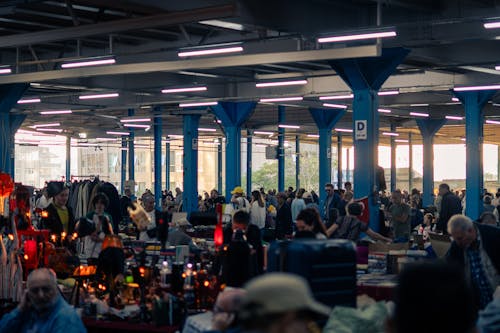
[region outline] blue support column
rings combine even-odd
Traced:
[[[226,136],[226,168],[225,166],[226,176],[225,196],[227,202],[231,197],[231,192],[235,186],[241,186],[241,125],[248,119],[255,109],[256,103],[254,102],[220,102],[216,105],[211,107],[211,108],[216,116],[221,122],[224,128]]]
[[[284,150],[285,128],[278,128],[278,192],[283,192],[285,188],[285,148]],[[285,107],[279,104],[278,109],[278,124],[283,124],[286,120],[285,111]]]
[[[434,167],[433,142],[434,136],[442,126],[446,123],[446,119],[417,119],[416,121],[421,133],[423,140],[423,178],[422,201],[424,207],[434,204]]]
[[[320,201],[318,206],[323,209],[326,198],[326,193],[323,189],[326,184],[331,183],[332,168],[331,165],[332,156],[331,151],[331,143],[332,129],[335,125],[344,115],[346,111],[343,109],[329,109],[309,108],[309,111],[319,130],[319,185],[318,183]]]
[[[68,134],[68,136],[66,136],[66,147],[65,151],[66,155],[66,163],[65,178],[67,182],[71,180],[71,176],[70,178],[71,172],[71,138]]]
[[[135,137],[134,129],[130,127],[129,131],[130,135],[129,136],[129,146],[128,153],[129,151],[128,158],[129,158],[128,163],[129,171],[129,175],[128,179],[131,180],[135,180],[135,147],[134,143]],[[128,116],[134,116],[136,110],[132,109],[128,109]],[[133,194],[135,194],[135,189],[131,189]]]
[[[10,115],[10,111],[12,108],[23,95],[29,86],[28,84],[10,84],[0,86],[0,133],[2,133],[2,139],[0,139],[0,171],[10,174],[13,179],[14,177],[14,136],[24,120],[26,116],[22,115]]]
[[[222,165],[223,139],[221,138],[218,139],[217,158],[217,189],[218,193],[222,195],[223,186],[222,183],[223,176],[222,173]]]
[[[390,181],[391,183],[390,188],[391,192],[394,192],[396,189],[397,176],[396,159],[396,146],[395,137],[391,135],[390,139],[391,157],[391,168]],[[391,123],[390,128],[391,132],[396,132],[396,125],[393,123]]]
[[[383,49],[381,57],[375,57],[355,59],[346,59],[334,60],[329,62],[332,67],[350,87],[354,93],[353,110],[353,138],[355,150],[354,163],[355,167],[354,174],[354,184],[356,197],[369,197],[369,208],[370,218],[369,225],[374,231],[379,231],[378,204],[372,195],[380,189],[376,180],[376,172],[378,165],[378,138],[379,134],[378,91],[387,78],[393,73],[410,51],[396,47],[395,49]]]
[[[160,114],[162,110],[161,107],[155,107],[154,111],[155,113],[153,120],[154,142],[154,191],[156,206],[160,210],[162,206],[162,192],[162,174],[161,165],[162,143],[162,120]]]
[[[183,134],[184,136],[183,141],[184,147],[183,170],[183,185],[184,189],[183,194],[183,211],[190,213],[198,210],[198,181],[197,183],[198,175],[198,128],[200,116],[199,114],[189,114],[183,116]]]
[[[339,133],[337,136],[337,178],[338,182],[337,185],[339,189],[343,188],[343,181],[342,162],[342,137]]]
[[[409,178],[408,183],[409,184],[408,188],[410,192],[413,188],[413,142],[412,135],[411,131],[408,135],[408,146],[409,164],[409,168],[408,172]]]
[[[300,161],[301,157],[300,152],[300,137],[297,135],[295,139],[295,146],[296,166],[296,180],[295,185],[297,189],[300,188],[300,173],[301,175],[300,168]]]
[[[247,170],[246,168],[247,174],[246,185],[247,191],[249,194],[251,190],[252,192],[252,136],[253,134],[251,130],[247,130]]]
[[[127,141],[126,137],[122,137],[121,142],[121,190],[121,195],[123,195],[124,194],[126,177],[127,151]]]
[[[497,92],[494,90],[487,90],[483,91],[454,92],[463,104],[465,111],[466,141],[466,215],[474,220],[478,219],[483,210],[483,206],[481,198],[483,187],[483,127],[484,117],[483,108],[487,101]]]
[[[170,166],[171,162],[170,157],[170,140],[168,136],[167,135],[165,147],[166,152],[165,165],[166,189],[169,190],[170,190]]]

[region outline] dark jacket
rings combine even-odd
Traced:
[[[255,252],[256,259],[257,265],[256,270],[256,274],[260,274],[263,272],[264,254],[262,243],[261,233],[259,227],[253,224],[249,224],[245,233],[246,239],[248,243],[252,248]],[[229,244],[232,240],[233,234],[232,225],[230,222],[223,231],[224,244]]]
[[[453,215],[462,213],[462,207],[460,198],[451,192],[449,192],[442,196],[441,209],[439,213],[439,218],[437,222],[437,229],[443,231],[446,235],[447,231],[447,225],[448,221]]]
[[[169,213],[160,211],[159,210],[155,210],[155,228],[152,229],[148,231],[148,236],[153,237],[157,236],[155,237],[161,242],[162,246],[166,242],[168,238],[169,222],[171,222],[171,216]]]
[[[330,215],[334,209],[339,209],[341,203],[341,199],[339,195],[335,192],[333,193],[333,197],[331,200],[329,204],[328,203],[329,197],[328,199],[328,196],[325,200],[323,214],[325,215],[323,216],[326,221],[327,213],[328,210],[328,216],[330,216]]]
[[[286,235],[292,235],[293,231],[293,226],[292,218],[291,209],[289,204],[285,202],[281,207],[277,209],[276,219],[275,232],[275,239],[284,239]]]
[[[51,234],[56,234],[60,235],[64,231],[63,226],[56,209],[55,205],[52,203],[43,211],[47,213],[47,217],[41,219],[42,229],[49,229]],[[74,228],[76,223],[71,207],[66,206],[68,211],[68,235],[70,235],[74,232]]]

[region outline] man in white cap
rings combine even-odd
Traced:
[[[239,313],[239,321],[243,332],[267,333],[290,332],[302,333],[320,332],[320,329],[314,320],[328,317],[332,309],[316,301],[313,297],[306,280],[299,276],[287,273],[268,273],[254,279],[249,282],[245,285],[246,294],[242,302]]]

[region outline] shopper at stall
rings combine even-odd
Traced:
[[[287,197],[288,197],[287,193],[283,192],[279,192],[277,195],[278,204],[277,209],[276,219],[275,226],[275,238],[280,240],[292,235],[293,231],[293,222],[291,212],[291,208],[287,201]]]
[[[55,235],[59,241],[62,237],[64,231],[66,235],[70,235],[74,232],[75,220],[72,209],[67,205],[69,194],[69,188],[62,182],[53,181],[48,183],[47,188],[48,194],[52,201],[42,213],[42,229],[49,229],[51,235]]]
[[[143,196],[143,204],[145,212],[149,215],[149,223],[144,230],[139,230],[139,240],[148,241],[160,241],[163,247],[168,237],[169,218],[167,214],[160,211],[155,208],[155,198],[152,194],[148,194]]]
[[[326,224],[329,220],[331,211],[334,209],[339,209],[339,207],[341,199],[339,195],[334,191],[334,187],[333,184],[329,183],[325,185],[325,191],[327,195],[326,199],[324,203],[323,212],[323,220]]]
[[[306,204],[303,198],[303,194],[305,193],[305,188],[301,188],[297,190],[295,197],[292,201],[291,205],[292,217],[293,221],[296,221],[298,216],[299,212],[306,208]]]
[[[186,218],[182,218],[176,221],[175,221],[173,226],[169,228],[168,236],[166,245],[169,246],[188,245],[191,251],[197,249],[197,247],[194,243],[191,237],[185,232],[191,225]]]
[[[321,218],[318,211],[314,208],[307,208],[300,211],[297,216],[296,222],[296,226],[297,230],[293,238],[305,238],[322,239],[326,239],[326,229],[324,225],[321,221]]]
[[[252,191],[251,198],[250,207],[251,205],[250,212],[250,223],[251,223],[259,227],[259,229],[264,229],[266,222],[266,206],[263,197],[259,191]]]
[[[237,314],[241,305],[242,300],[246,293],[244,289],[240,288],[236,288],[228,287],[218,294],[213,310],[212,325],[212,329],[222,332],[236,327],[237,321]]]
[[[238,320],[241,328],[241,332],[275,333],[288,332],[303,333],[320,332],[320,329],[314,320],[325,318],[329,316],[331,310],[329,307],[318,302],[314,299],[306,280],[299,276],[287,273],[269,273],[254,279],[245,285],[246,295],[243,300],[238,316]]]
[[[50,200],[49,195],[47,189],[47,187],[44,187],[41,192],[41,196],[37,199],[35,206],[36,208],[40,209],[44,209],[50,204]]]
[[[483,309],[492,299],[494,291],[500,284],[500,229],[492,226],[475,223],[467,216],[457,214],[451,217],[448,223],[448,232],[452,236],[453,240],[446,256],[448,261],[459,264],[464,270],[465,276],[473,288],[475,298],[478,308]]]
[[[0,323],[0,332],[25,333],[80,333],[87,332],[80,318],[74,309],[68,305],[59,292],[56,277],[54,272],[46,268],[41,268],[31,272],[27,280],[27,289],[20,303],[16,309],[3,317]]]
[[[460,198],[450,191],[449,185],[445,183],[439,184],[438,193],[440,198],[441,198],[439,206],[439,214],[437,222],[437,230],[447,233],[447,224],[449,220],[453,215],[462,213],[462,206]]]
[[[231,203],[232,204],[227,206],[230,208],[230,211],[232,207],[232,212],[240,210],[242,210],[246,212],[250,212],[250,208],[251,208],[249,201],[245,198],[245,193],[242,187],[238,186],[231,191],[232,197],[230,201]]]
[[[403,202],[402,198],[402,194],[400,190],[397,190],[392,193],[391,198],[392,203],[388,210],[390,217],[391,225],[393,229],[394,237],[394,242],[408,242],[411,226],[411,215],[410,217],[411,210],[410,206]]]
[[[103,193],[97,193],[92,200],[91,205],[94,209],[86,215],[86,219],[93,222],[94,230],[90,235],[85,237],[84,244],[84,254],[86,258],[98,258],[101,251],[103,241],[106,235],[110,235],[113,234],[113,224],[111,215],[105,212],[105,211],[109,204],[109,198]]]
[[[124,190],[124,194],[120,199],[120,210],[122,218],[122,220],[127,220],[127,222],[130,218],[130,216],[127,209],[129,207],[131,207],[132,201],[132,194],[131,189],[127,188]]]

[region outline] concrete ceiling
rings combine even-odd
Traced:
[[[452,102],[450,89],[457,85],[499,84],[498,72],[494,69],[500,53],[499,29],[484,29],[483,23],[497,16],[500,10],[496,1],[407,1],[403,0],[357,1],[326,0],[290,1],[265,0],[219,1],[70,0],[62,1],[12,0],[0,2],[0,60],[2,65],[11,65],[15,73],[0,76],[0,84],[25,83],[31,84],[23,98],[41,97],[42,103],[17,105],[11,113],[28,115],[22,129],[39,123],[59,122],[67,135],[78,137],[78,133],[85,132],[89,138],[106,137],[105,131],[123,129],[120,121],[133,108],[137,115],[151,116],[156,112],[163,116],[163,135],[181,134],[183,109],[179,108],[178,103],[192,101],[257,101],[261,98],[299,95],[304,97],[303,102],[288,102],[286,109],[286,123],[302,125],[300,130],[286,132],[290,136],[312,134],[318,132],[307,108],[323,106],[319,96],[350,93],[349,89],[327,62],[331,59],[379,55],[381,47],[404,47],[411,51],[381,90],[399,90],[399,95],[379,96],[380,106],[392,112],[381,114],[381,132],[396,123],[401,138],[407,138],[409,131],[418,142],[420,136],[410,111],[427,112],[435,119],[449,115],[464,116],[463,106]],[[378,25],[396,27],[397,37],[382,40],[380,45],[368,42],[338,45],[317,43],[318,37],[352,31],[374,28]],[[232,56],[195,57],[181,60],[177,54],[178,49],[241,41],[245,52]],[[278,119],[276,104],[259,104],[244,126],[249,129],[275,131]],[[62,70],[60,66],[65,61],[112,54],[116,57],[116,65]],[[435,143],[460,143],[464,133],[464,120],[447,122],[437,135]],[[308,85],[273,88],[255,88],[255,82],[286,78],[308,78]],[[161,94],[162,88],[205,84],[209,89],[205,92],[170,95]],[[213,114],[208,109],[203,111],[200,126],[218,128],[214,135],[223,136],[223,129],[219,127]],[[500,144],[500,125],[485,125],[484,142]],[[484,109],[486,118],[500,120],[500,93]],[[81,101],[77,96],[118,91],[120,98]],[[243,30],[215,27],[199,22],[213,19],[241,24]],[[42,116],[40,110],[72,109],[72,115]],[[351,113],[347,112],[336,127],[351,128]],[[332,101],[342,103],[352,109],[352,99]],[[136,136],[152,136],[152,131],[146,132],[139,130]],[[381,144],[388,140],[381,137]]]

